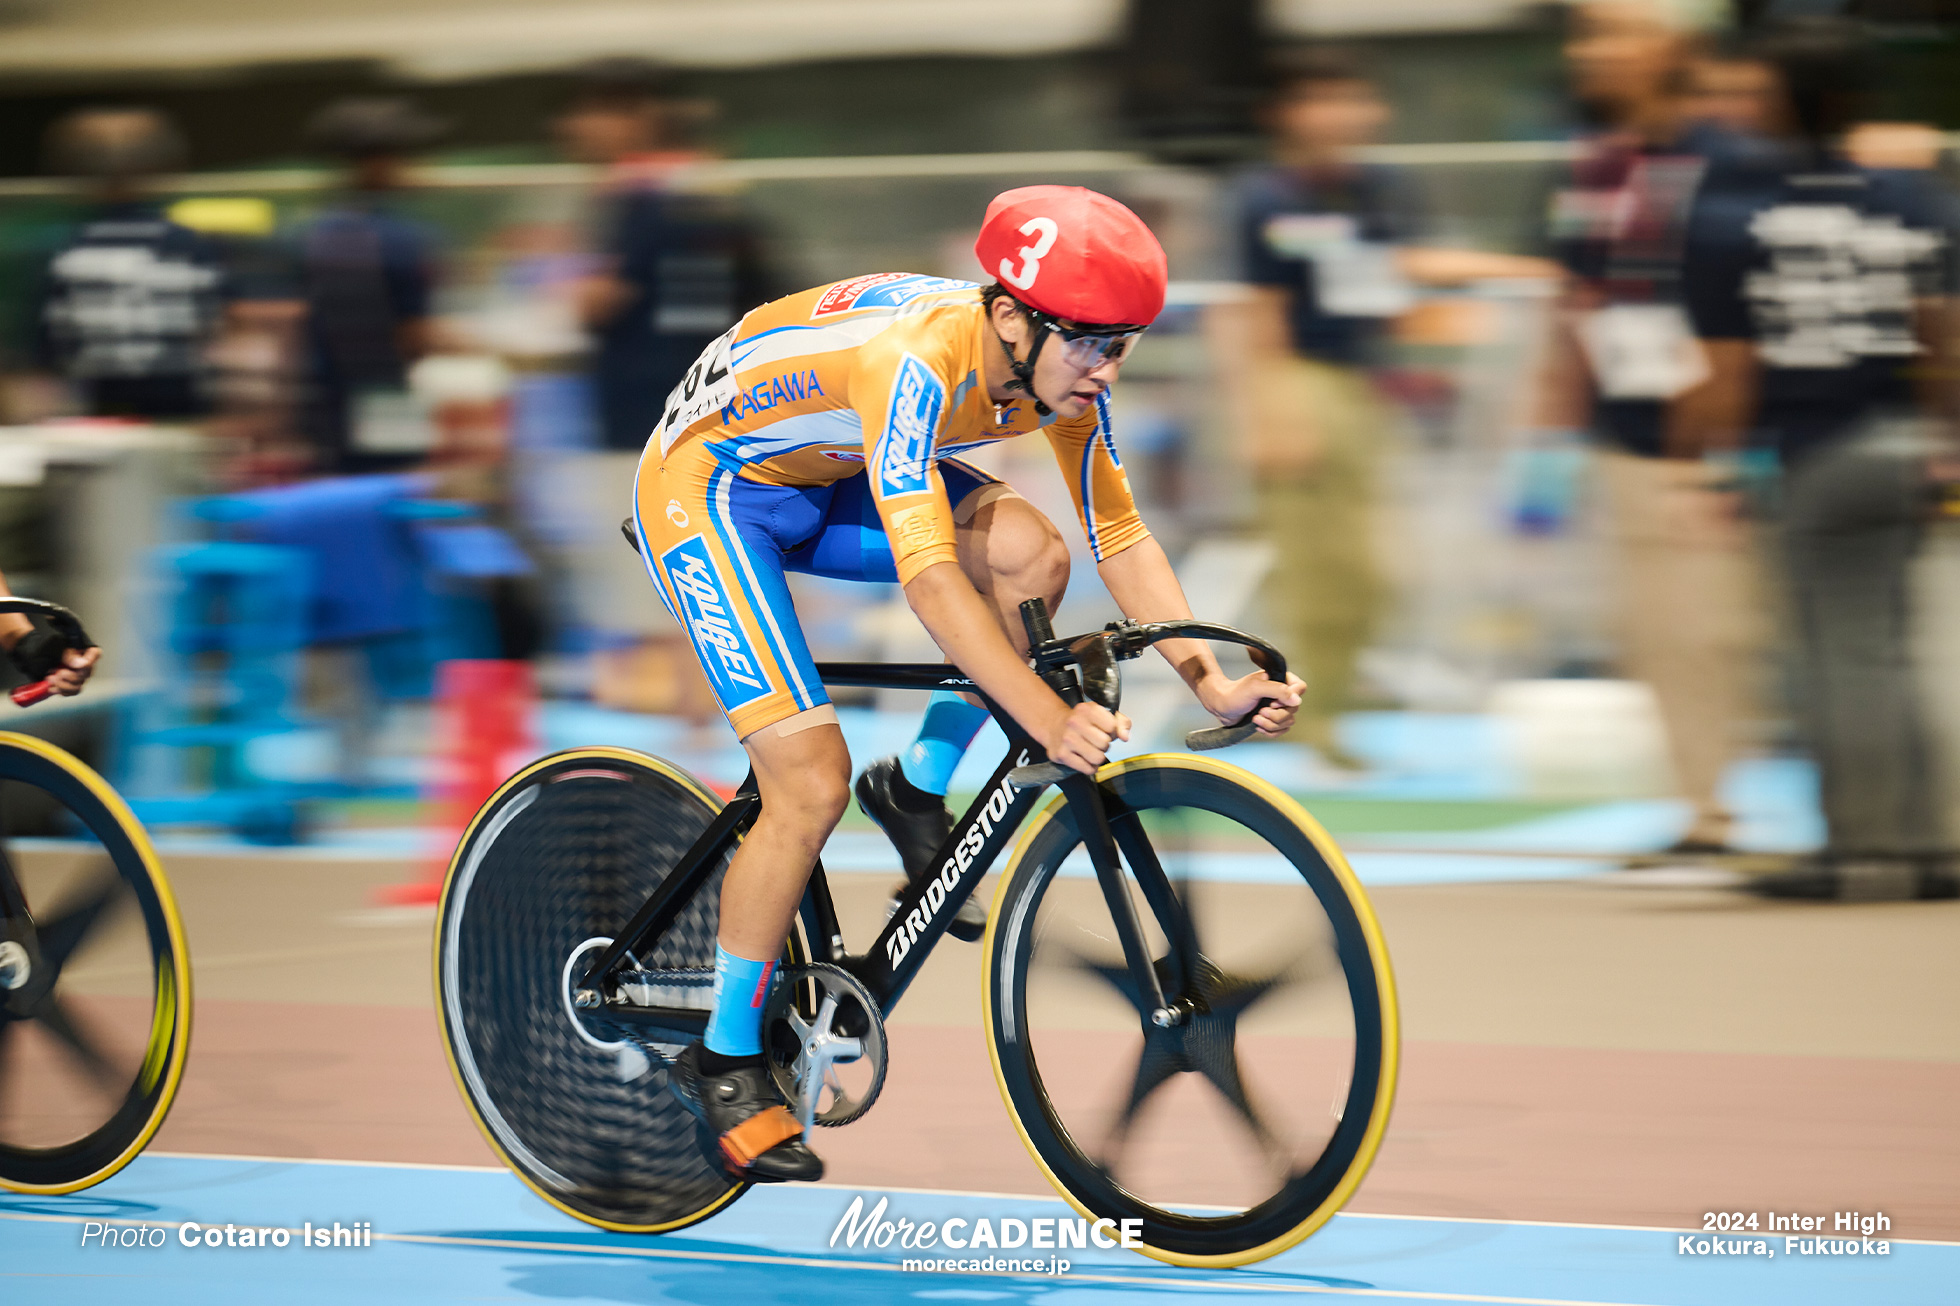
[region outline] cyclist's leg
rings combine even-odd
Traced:
[[[733,856],[722,886],[719,937],[721,946],[738,957],[771,959],[779,955],[801,899],[804,885],[824,843],[842,815],[849,797],[849,755],[833,709],[826,704],[757,730],[742,741],[753,768],[762,802],[760,815]],[[756,1003],[755,1020],[759,1029],[760,1003]]]
[[[950,494],[955,497],[956,544],[962,570],[994,610],[1000,626],[1018,652],[1027,651],[1027,636],[1018,611],[1021,603],[1030,598],[1042,597],[1052,613],[1058,608],[1070,577],[1069,551],[1056,525],[1006,484],[950,458],[940,464]]]
[[[1041,597],[1053,613],[1060,603],[1069,575],[1069,554],[1058,530],[1040,511],[1005,484],[956,460],[945,460],[940,466],[954,509],[956,545],[962,571],[994,611],[1001,628],[1018,651],[1026,652],[1026,634],[1018,609],[1027,598]],[[939,691],[931,697],[915,743],[901,755],[900,767],[906,780],[921,793],[944,797],[954,770],[987,718],[986,710],[968,696]]]
[[[814,860],[847,801],[849,763],[835,715],[817,678],[783,576],[783,535],[795,541],[815,531],[822,519],[827,492],[761,485],[739,479],[698,446],[686,446],[660,462],[643,461],[636,491],[636,518],[650,573],[666,604],[689,634],[713,690],[754,765],[763,811],[737,850],[724,880],[718,928],[716,1001],[703,1045],[690,1048],[676,1065],[675,1085],[683,1100],[719,1135],[730,1167],[753,1179],[816,1178],[822,1166],[801,1142],[760,1061],[760,1019],[775,964]]]
[[[1040,596],[1053,607],[1060,599],[1068,576],[1068,554],[1059,534],[1046,518],[1002,482],[956,459],[937,464],[954,514],[957,548],[962,569],[992,608],[1015,647],[1025,648],[1025,633],[1017,611],[1023,599]],[[943,800],[954,770],[988,717],[984,708],[966,696],[940,690],[930,696],[917,740],[903,754],[870,762],[854,786],[861,808],[890,837],[909,878],[928,873],[956,822]],[[785,568],[841,579],[896,582],[889,542],[863,475],[838,481],[821,529],[785,559]],[[955,937],[976,942],[985,928],[986,904],[976,895],[963,903],[950,928]]]

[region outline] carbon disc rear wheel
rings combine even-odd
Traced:
[[[615,936],[715,817],[721,804],[689,776],[656,758],[618,748],[585,748],[543,758],[514,776],[478,812],[453,858],[438,916],[436,965],[441,1022],[459,1088],[492,1146],[535,1192],[579,1220],[622,1232],[663,1232],[703,1220],[746,1189],[703,1153],[695,1121],[667,1091],[667,1049],[644,1043],[597,1011],[576,1011],[567,988],[576,961]],[[726,855],[666,932],[636,957],[669,978],[671,1005],[710,1006],[720,886]]]

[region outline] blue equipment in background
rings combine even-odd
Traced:
[[[340,756],[339,775],[292,775],[291,758],[327,738],[330,723],[305,715],[301,708],[302,660],[307,648],[338,647],[360,654],[370,704],[429,696],[439,660],[501,656],[487,585],[498,578],[529,574],[532,563],[507,534],[484,522],[475,505],[428,498],[431,477],[398,475],[326,479],[295,486],[188,501],[184,515],[220,539],[160,548],[152,557],[161,600],[162,684],[141,704],[123,751],[132,807],[147,824],[217,824],[257,843],[293,843],[304,837],[306,804],[319,799],[361,796],[414,796],[414,786],[373,782],[364,775],[364,759]]]

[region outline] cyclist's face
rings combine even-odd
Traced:
[[[1092,407],[1099,395],[1111,388],[1117,379],[1134,336],[1105,354],[1101,349],[1075,347],[1051,331],[1036,362],[1033,384],[1034,392],[1061,418],[1074,418]]]
[[[1092,337],[1068,341],[1057,332],[1033,322],[1019,312],[996,312],[995,328],[1019,357],[1025,358],[1037,331],[1048,335],[1035,362],[1033,393],[1061,418],[1074,418],[1089,410],[1099,396],[1113,386],[1128,355],[1137,340],[1134,336],[1111,339]]]

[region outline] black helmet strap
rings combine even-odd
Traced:
[[[1024,360],[1016,358],[1012,347],[996,333],[996,338],[1006,355],[1014,379],[1006,384],[1007,389],[1025,391],[1033,401],[1037,416],[1045,417],[1053,412],[1033,391],[1033,378],[1036,362],[1049,332],[1032,314],[1026,314],[1033,336],[1028,357]]]

